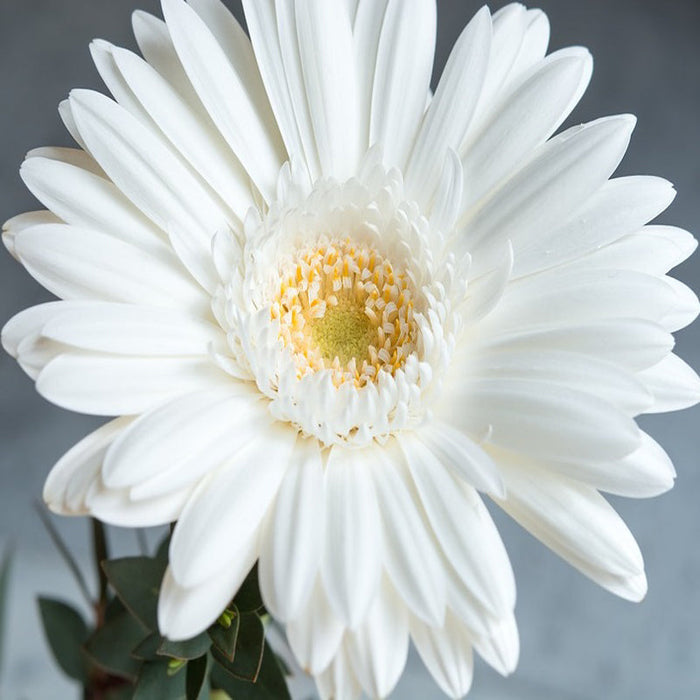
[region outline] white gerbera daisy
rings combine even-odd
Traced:
[[[289,642],[302,666],[316,676],[323,698],[383,697],[391,691],[404,669],[410,638],[444,693],[459,698],[471,687],[473,649],[503,674],[516,666],[515,585],[506,553],[478,490],[486,493],[543,542],[600,585],[627,599],[640,600],[647,591],[642,558],[633,537],[598,490],[639,498],[659,494],[673,486],[674,470],[663,450],[634,424],[637,414],[685,408],[700,399],[700,380],[672,351],[672,332],[689,324],[699,311],[695,295],[665,273],[690,255],[697,243],[685,230],[648,225],[675,196],[669,183],[654,177],[610,178],[626,150],[635,120],[628,115],[600,119],[553,136],[586,90],[593,64],[587,50],[572,47],[545,56],[549,32],[546,15],[514,3],[494,14],[483,8],[461,34],[433,97],[430,91],[436,28],[436,0],[243,0],[252,42],[219,0],[162,0],[166,23],[141,12],[134,14],[134,31],[144,58],[99,40],[91,45],[95,62],[115,101],[86,89],[74,91],[59,111],[81,150],[46,148],[31,152],[21,170],[25,183],[49,210],[17,216],[4,227],[4,243],[38,281],[63,300],[28,309],[9,322],[1,338],[47,399],[70,410],[118,417],[83,440],[56,464],[46,483],[45,500],[59,514],[90,514],[118,525],[147,526],[177,521],[159,607],[161,631],[174,640],[193,636],[217,618],[257,560],[265,605],[287,626]]]

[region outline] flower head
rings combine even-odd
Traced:
[[[435,0],[244,0],[250,39],[219,0],[162,0],[165,22],[139,11],[133,25],[143,57],[99,40],[92,45],[93,58],[114,100],[92,91],[75,90],[59,111],[81,149],[39,149],[28,154],[21,176],[48,210],[20,215],[6,223],[2,240],[29,272],[62,300],[28,309],[6,324],[2,340],[46,398],[71,410],[117,417],[73,447],[51,471],[43,495],[53,510],[133,527],[176,522],[159,608],[160,631],[174,640],[194,636],[218,617],[257,560],[265,606],[286,625],[290,644],[302,666],[316,677],[322,697],[386,696],[400,678],[411,639],[442,690],[456,698],[471,687],[473,649],[503,674],[513,671],[518,658],[514,580],[506,552],[479,492],[485,493],[548,546],[599,584],[625,598],[639,601],[646,591],[643,561],[635,540],[599,491],[634,497],[654,496],[673,486],[674,470],[663,450],[636,426],[636,415],[687,407],[700,399],[700,380],[673,352],[672,332],[692,322],[699,310],[695,295],[665,273],[692,253],[697,243],[686,231],[648,224],[674,199],[671,184],[653,176],[610,179],[624,154],[635,123],[631,116],[604,118],[554,135],[576,105],[591,78],[592,60],[583,48],[546,53],[550,30],[544,13],[512,3],[493,15],[483,8],[461,33],[434,94],[430,90],[436,27]]]

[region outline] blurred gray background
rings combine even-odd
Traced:
[[[642,605],[627,604],[602,591],[552,555],[500,513],[495,513],[515,568],[519,594],[517,611],[522,643],[521,662],[515,675],[506,681],[479,663],[471,696],[475,700],[515,699],[560,700],[688,700],[700,697],[700,472],[698,468],[700,409],[642,420],[645,428],[660,440],[674,459],[678,472],[677,488],[661,498],[643,502],[614,500],[637,537],[646,558],[650,592]],[[674,181],[680,194],[662,221],[700,232],[700,0],[541,0],[552,22],[552,49],[577,43],[590,47],[597,62],[593,82],[572,121],[580,122],[610,113],[633,112],[640,122],[621,174],[657,174]],[[1,700],[77,699],[77,689],[64,681],[49,658],[36,615],[36,591],[78,600],[77,592],[32,509],[49,468],[66,449],[98,423],[94,419],[73,415],[45,403],[11,359],[0,353],[0,552],[13,542],[17,549],[12,582],[8,647],[0,677]],[[135,49],[130,30],[130,12],[137,7],[158,13],[158,0],[0,0],[0,220],[38,207],[19,179],[18,168],[26,150],[39,145],[71,145],[55,109],[72,87],[101,87],[88,53],[88,41],[98,36]],[[0,323],[25,307],[50,298],[3,249],[0,253]],[[438,0],[440,19],[436,76],[441,70],[452,42],[481,3],[474,0]],[[414,658],[394,698],[438,698],[439,692]],[[57,523],[83,562],[88,562],[87,522],[62,520]],[[696,367],[700,366],[700,328],[699,324],[678,335],[678,353]],[[700,256],[678,268],[676,275],[697,290]],[[114,548],[120,552],[136,551],[132,533],[113,533]],[[299,697],[309,697],[311,689],[297,685]],[[239,0],[225,0],[240,17]],[[506,3],[493,2],[493,10]]]

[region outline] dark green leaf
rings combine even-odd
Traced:
[[[103,567],[111,585],[123,603],[134,616],[151,631],[157,631],[157,603],[159,590],[166,567],[163,562],[147,557],[131,557],[104,562]]]
[[[260,670],[265,644],[264,628],[259,617],[253,613],[240,614],[240,625],[234,659],[230,661],[214,647],[213,652],[214,657],[221,666],[230,674],[238,679],[255,683]]]
[[[262,658],[262,662],[257,681],[253,683],[238,679],[230,675],[220,664],[214,664],[211,676],[213,684],[224,691],[232,698],[236,700],[292,700],[276,656],[270,647],[266,643]]]
[[[240,625],[240,615],[236,607],[233,606],[231,618],[231,624],[227,629],[217,622],[213,626],[209,628],[208,633],[215,647],[229,662],[233,661],[237,642]]]
[[[39,598],[39,604],[40,612],[46,637],[55,659],[65,674],[74,679],[84,683],[87,677],[87,667],[81,648],[88,635],[88,628],[81,615],[70,606],[60,601],[46,598]]]
[[[186,679],[186,694],[187,700],[209,700],[209,674],[212,662],[209,653],[195,660],[189,662],[187,666]]]
[[[175,642],[165,639],[158,650],[159,655],[178,659],[187,660],[196,659],[206,654],[211,646],[211,640],[205,631],[196,637],[189,640]]]
[[[158,561],[163,562],[166,566],[169,559],[169,549],[171,537],[171,533],[167,533],[164,537],[159,544],[156,553],[155,557]]]
[[[173,674],[169,673],[169,666],[167,661],[147,662],[142,665],[136,685],[133,700],[186,700],[185,685],[186,681],[184,672]]]
[[[234,599],[234,603],[242,613],[258,611],[264,607],[259,588],[258,573],[258,565],[256,564],[246,578],[239,590]]]
[[[135,659],[152,661],[160,659],[158,652],[164,640],[158,633],[153,633],[147,637],[132,650],[131,654]]]
[[[148,630],[126,611],[112,619],[101,628],[95,632],[85,645],[85,651],[88,657],[93,663],[106,672],[119,677],[134,680],[138,674],[140,663],[131,656],[130,652],[148,636]]]

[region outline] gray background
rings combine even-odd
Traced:
[[[650,593],[638,607],[615,599],[569,568],[498,512],[497,519],[511,556],[519,585],[518,617],[522,642],[521,664],[512,679],[504,680],[479,663],[472,697],[478,700],[501,698],[576,700],[687,699],[700,697],[700,534],[699,410],[642,420],[646,428],[663,443],[675,461],[679,475],[677,488],[659,499],[643,502],[614,500],[639,540],[646,557]],[[549,13],[553,29],[552,48],[579,43],[590,47],[597,61],[593,84],[574,116],[577,122],[620,111],[638,114],[639,125],[621,173],[655,173],[674,181],[680,194],[662,221],[697,231],[700,214],[700,42],[700,0],[543,0],[539,5]],[[13,542],[18,548],[13,579],[8,652],[0,682],[2,700],[79,697],[49,661],[32,602],[36,591],[79,598],[32,510],[49,467],[64,450],[97,424],[94,419],[69,414],[42,401],[11,359],[0,354],[0,550]],[[70,145],[55,108],[72,87],[101,87],[86,48],[96,35],[131,48],[130,11],[138,7],[157,12],[157,0],[0,0],[0,219],[37,207],[16,173],[25,151],[38,145]],[[0,252],[0,322],[25,307],[49,297],[4,251]],[[437,74],[458,32],[481,3],[470,0],[439,0],[440,17]],[[395,698],[430,698],[439,696],[426,674],[413,659]],[[678,335],[678,352],[696,367],[700,365],[700,324]],[[87,560],[86,522],[62,520],[58,523],[82,560]],[[676,275],[695,288],[700,256],[679,268]],[[114,533],[115,548],[123,552],[136,549],[130,532]],[[227,0],[238,13],[238,0]]]

